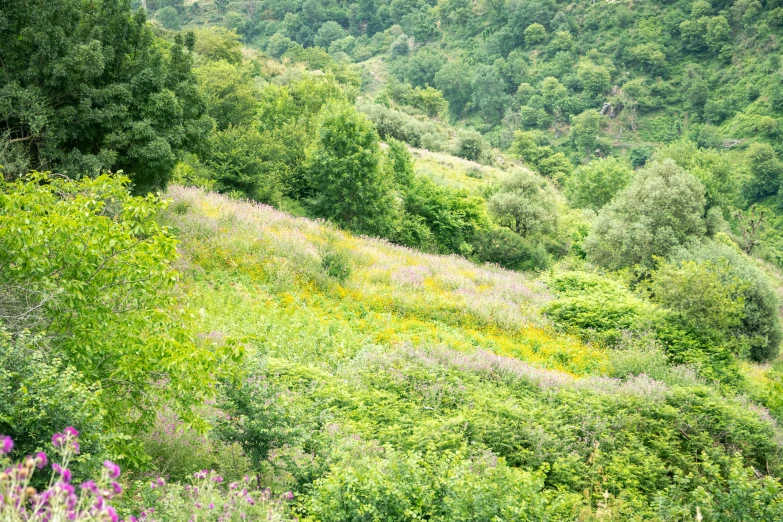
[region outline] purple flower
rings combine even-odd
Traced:
[[[63,468],[57,463],[53,463],[52,465],[52,469],[59,474],[62,474],[63,470]]]
[[[212,479],[214,482],[219,483],[223,482],[223,478],[220,476],[218,475],[212,478]]]
[[[67,483],[71,481],[72,475],[70,470],[68,469],[63,469],[62,478],[63,482]]]
[[[118,516],[116,510],[112,507],[107,505],[106,509],[106,513],[109,517],[111,521],[112,522],[118,522]]]
[[[37,461],[37,469],[41,469],[46,466],[47,462],[48,462],[47,455],[43,452],[38,452],[35,457]]]
[[[115,479],[119,477],[121,473],[120,467],[116,464],[106,459],[103,464],[109,471],[109,477]]]
[[[10,453],[13,448],[14,444],[12,439],[8,436],[0,436],[0,454],[5,454]]]
[[[282,497],[286,500],[293,500],[294,496],[294,494],[290,491],[287,492],[282,495]]]
[[[165,480],[161,477],[159,477],[156,482],[158,486],[164,486],[165,484]]]
[[[234,490],[238,488],[238,484],[237,482],[233,482],[229,485],[229,489],[232,490]]]
[[[94,481],[90,480],[83,482],[80,486],[81,490],[82,489],[88,490],[96,494],[98,493],[98,488]]]
[[[113,490],[115,495],[117,495],[121,494],[123,490],[121,485],[115,481],[112,481],[110,484]]]
[[[80,453],[80,446],[78,442],[73,442],[72,445],[73,452],[77,454]]]
[[[79,436],[79,433],[74,427],[70,426],[64,430],[65,435],[71,436],[71,437],[75,438]]]
[[[69,495],[73,495],[75,490],[73,486],[72,485],[65,482],[59,482],[58,485],[62,490],[66,491]]]
[[[214,503],[210,503],[209,505],[209,509],[214,509]]]
[[[157,484],[153,482],[150,485],[151,489],[155,489],[157,486]]]
[[[52,437],[52,442],[55,447],[59,447],[63,444],[65,437],[63,434],[59,433],[55,433]]]
[[[129,516],[126,521],[127,522],[137,522],[137,521],[136,517],[132,516]]]
[[[74,521],[76,518],[76,512],[73,510],[69,510],[67,513],[67,518],[72,521]]]

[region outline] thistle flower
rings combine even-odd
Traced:
[[[38,452],[35,457],[35,458],[37,462],[37,468],[40,469],[44,468],[47,464],[48,461],[46,453],[42,452]]]
[[[282,495],[285,500],[293,500],[294,496],[292,492],[290,490]]]
[[[11,452],[14,446],[13,441],[10,436],[0,436],[0,454],[7,454]]]
[[[110,484],[115,495],[117,495],[121,494],[123,490],[121,485],[115,481],[112,481]]]
[[[63,434],[59,433],[55,433],[52,437],[52,443],[54,446],[59,448],[63,444],[65,440],[65,436]]]
[[[106,459],[103,464],[108,471],[109,477],[115,479],[120,477],[121,471],[120,467],[116,464]]]
[[[79,435],[79,431],[74,428],[75,427],[69,426],[65,428],[64,433],[67,436],[69,436],[73,438],[77,438]]]

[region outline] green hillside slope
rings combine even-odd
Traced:
[[[780,449],[778,428],[757,407],[709,386],[686,367],[670,366],[653,351],[628,348],[610,352],[557,332],[541,311],[553,298],[540,281],[496,268],[475,266],[459,258],[427,255],[376,240],[351,237],[323,223],[288,216],[268,207],[233,201],[194,189],[173,187],[168,194],[175,200],[166,220],[181,238],[183,280],[179,288],[186,302],[199,312],[199,329],[213,336],[242,337],[251,349],[250,379],[240,387],[228,386],[222,408],[233,420],[217,430],[241,444],[279,488],[296,490],[302,514],[315,520],[353,520],[358,512],[378,520],[407,520],[421,517],[439,520],[490,519],[604,520],[691,519],[697,506],[714,521],[729,515],[728,506],[740,506],[754,516],[765,517],[752,505],[770,498],[755,487],[754,469],[778,475]]]

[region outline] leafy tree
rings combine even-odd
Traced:
[[[239,65],[242,61],[242,45],[239,36],[235,33],[221,27],[207,27],[198,29],[194,31],[195,37],[195,43],[194,50],[197,55],[198,59],[209,61],[217,61],[222,60],[235,65]]]
[[[473,81],[471,86],[472,94],[472,107],[479,112],[488,123],[495,124],[499,123],[502,119],[508,106],[511,105],[512,97],[505,92],[503,77],[495,67],[479,64],[474,71]]]
[[[291,49],[295,47],[296,43],[286,36],[276,32],[269,40],[267,44],[266,51],[269,55],[275,58],[280,58]]]
[[[190,423],[199,423],[195,409],[214,392],[215,379],[226,375],[219,366],[220,361],[241,354],[229,345],[218,347],[194,340],[186,316],[170,293],[178,278],[171,265],[177,256],[175,239],[155,219],[167,204],[150,194],[146,198],[132,197],[127,192],[128,178],[102,176],[77,182],[35,173],[30,180],[0,184],[0,299],[4,324],[13,334],[28,329],[34,334],[46,335],[61,360],[81,375],[86,385],[98,393],[107,433],[133,433],[148,426],[164,403]],[[121,435],[114,442],[124,445]]]
[[[638,172],[628,187],[618,194],[610,204],[602,208],[585,243],[585,249],[590,260],[601,266],[611,269],[618,269],[635,265],[652,266],[654,256],[667,256],[673,249],[705,235],[704,211],[705,207],[704,187],[695,177],[684,171],[671,160],[656,162]]]
[[[180,28],[180,21],[179,14],[175,8],[170,6],[166,6],[155,13],[155,17],[166,29],[175,30]]]
[[[524,31],[524,37],[526,45],[530,46],[534,46],[543,42],[546,38],[546,28],[542,25],[538,23],[533,23],[527,27]]]
[[[269,204],[279,204],[283,190],[281,179],[289,172],[288,153],[280,135],[273,131],[259,131],[255,126],[247,127],[230,127],[215,134],[210,143],[210,154],[206,163],[214,173],[214,178],[217,182],[216,188],[222,192],[238,191],[251,199]]]
[[[461,61],[447,62],[434,76],[434,84],[443,94],[449,104],[449,110],[453,118],[458,118],[463,115],[467,106],[470,102],[472,97],[473,73],[468,65]]]
[[[480,133],[468,130],[460,133],[458,145],[457,146],[456,155],[460,157],[474,161],[479,161],[482,157],[487,148],[487,143]]]
[[[577,71],[577,76],[585,92],[592,96],[597,96],[609,90],[611,77],[611,73],[606,67],[594,64],[588,61],[583,60],[578,64]]]
[[[4,65],[4,73],[0,79],[0,123],[10,133],[8,137],[28,146],[31,168],[47,167],[72,176],[95,175],[106,169],[121,169],[130,174],[136,191],[156,190],[164,186],[181,151],[196,150],[212,126],[191,71],[192,38],[184,40],[178,35],[172,45],[163,44],[153,34],[141,10],[131,16],[127,2],[23,2],[3,14],[3,32],[9,45],[0,46],[0,60]],[[17,103],[25,103],[21,113]]]
[[[336,21],[326,21],[318,30],[314,39],[314,44],[328,50],[330,45],[335,41],[343,38],[347,36],[346,32]]]
[[[571,205],[577,208],[588,208],[597,211],[610,202],[617,193],[625,188],[632,178],[633,173],[629,165],[618,159],[612,157],[595,159],[586,165],[580,166],[566,179],[565,192]]]
[[[237,65],[222,60],[209,62],[195,70],[207,107],[208,114],[214,119],[218,130],[224,130],[231,126],[240,126],[249,124],[255,118],[255,110],[258,103],[258,93],[249,71]]]
[[[529,238],[549,234],[555,231],[558,221],[558,217],[556,205],[552,192],[545,181],[527,172],[519,170],[500,182],[497,192],[490,197],[487,203],[489,212],[499,223],[523,237]]]
[[[710,263],[714,266],[722,266],[724,283],[737,284],[736,290],[740,294],[735,297],[736,302],[742,303],[742,311],[726,323],[732,326],[733,346],[736,353],[755,361],[767,361],[777,356],[783,335],[783,327],[779,313],[780,301],[773,283],[769,279],[748,256],[744,254],[724,236],[724,241],[705,241],[675,251],[671,261],[680,263],[689,260],[699,263]]]
[[[480,231],[474,238],[472,244],[475,256],[479,261],[496,263],[505,268],[512,270],[539,270],[545,268],[549,263],[549,255],[541,244],[536,244],[505,227],[493,227]]]
[[[384,175],[379,163],[381,158],[378,135],[366,117],[347,106],[331,104],[324,108],[315,148],[308,157],[308,168],[315,196],[312,205],[313,212],[318,216],[332,220],[340,225],[360,233],[384,235],[389,231],[395,212],[390,182]]]
[[[576,149],[585,154],[589,154],[596,147],[601,120],[600,114],[594,110],[587,110],[572,118],[570,133],[570,138]]]
[[[747,154],[749,169],[752,177],[748,186],[749,197],[758,199],[778,193],[781,181],[783,178],[783,163],[778,159],[774,150],[770,145],[762,143],[754,143],[748,150]]]

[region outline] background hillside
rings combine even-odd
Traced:
[[[418,520],[780,520],[783,516],[783,379],[781,301],[783,277],[783,128],[782,5],[777,0],[576,2],[518,0],[194,1],[56,0],[0,5],[0,107],[0,455],[3,466],[56,445],[88,496],[101,489],[126,520],[255,519],[333,521]],[[118,515],[97,502],[71,518],[117,522]],[[57,470],[51,494],[69,506],[67,474]],[[0,481],[0,495],[33,494],[9,481]]]

